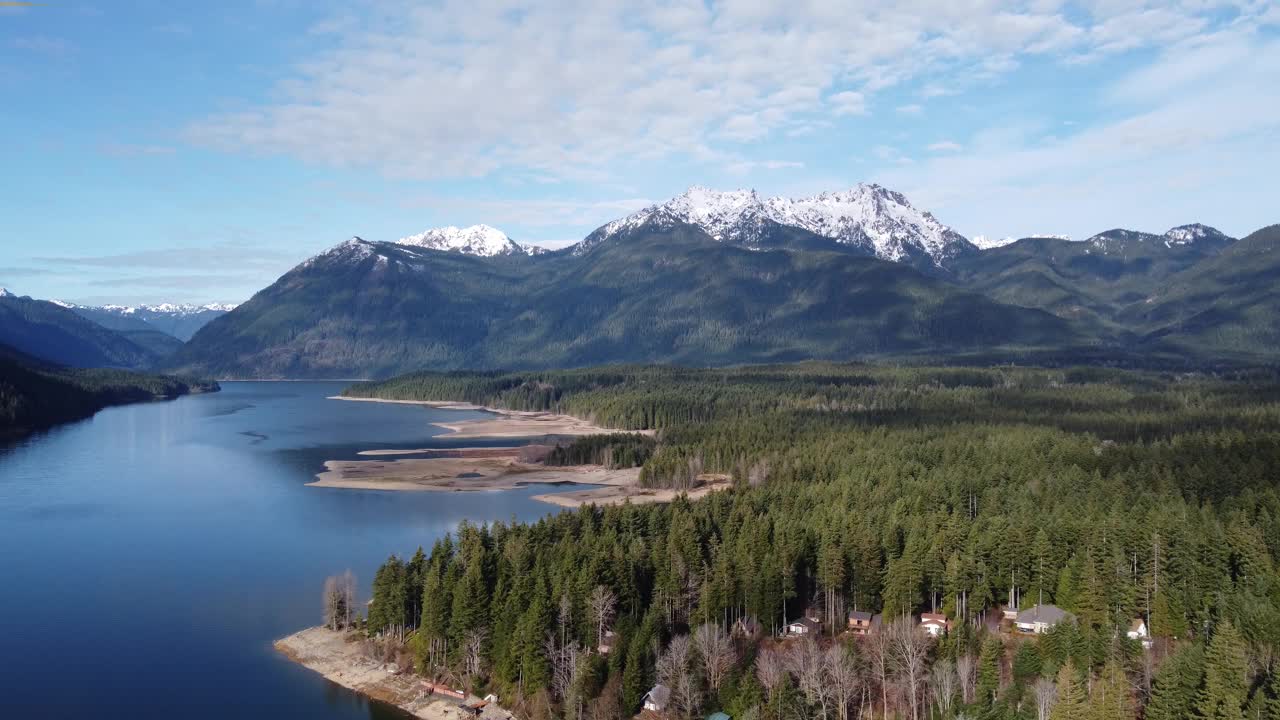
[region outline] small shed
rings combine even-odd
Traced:
[[[786,628],[787,634],[792,636],[821,635],[822,623],[810,617],[804,617],[788,624]]]
[[[950,623],[944,614],[937,613],[922,613],[920,617],[920,626],[926,633],[932,637],[939,637],[950,629]]]

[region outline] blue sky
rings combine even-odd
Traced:
[[[790,2],[405,2],[401,0],[227,0],[215,3],[48,0],[33,7],[0,7],[0,125],[4,160],[0,284],[22,294],[83,302],[242,301],[303,259],[352,235],[388,241],[438,225],[488,223],[521,241],[562,247],[603,223],[696,184],[799,196],[869,180],[893,187],[967,236],[1066,233],[1078,238],[1116,226],[1155,231],[1200,221],[1239,236],[1280,219],[1275,173],[1280,162],[1280,4],[1270,0],[1097,0]]]

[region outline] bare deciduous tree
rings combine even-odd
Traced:
[[[1038,720],[1048,720],[1057,699],[1057,685],[1051,678],[1039,677],[1032,687],[1032,691],[1035,698]]]
[[[346,629],[353,625],[356,600],[356,579],[350,570],[346,570],[341,576],[330,576],[326,578],[322,597],[323,613],[323,623],[325,627],[334,630]]]
[[[866,644],[868,662],[873,676],[880,690],[882,717],[887,720],[889,716],[890,706],[889,698],[890,684],[890,672],[892,665],[891,641],[886,630],[881,630],[870,635]]]
[[[786,668],[780,653],[771,647],[766,647],[761,649],[756,659],[756,670],[757,678],[765,689],[771,701],[776,690],[783,680],[786,673]]]
[[[707,623],[698,628],[694,636],[694,643],[702,662],[704,673],[711,689],[718,690],[725,678],[731,670],[736,659],[736,652],[730,636],[714,623]]]
[[[656,667],[658,682],[668,687],[671,692],[672,703],[681,717],[691,717],[701,704],[701,698],[691,666],[691,644],[688,635],[680,635],[673,638],[659,658]]]
[[[904,618],[891,624],[886,630],[891,655],[906,696],[912,720],[919,720],[920,716],[919,708],[922,685],[927,669],[928,654],[931,642],[927,635],[909,619]]]
[[[464,671],[467,677],[467,684],[469,689],[475,679],[481,676],[483,669],[483,652],[484,644],[487,638],[487,631],[483,628],[477,628],[466,633],[463,639],[463,649]]]
[[[827,648],[823,655],[823,672],[829,685],[832,703],[836,710],[838,720],[848,720],[855,701],[859,698],[862,680],[853,657],[839,644]]]
[[[830,691],[825,671],[825,664],[822,650],[811,636],[806,636],[790,646],[785,657],[787,669],[796,677],[800,688],[811,705],[817,705],[824,720],[830,717]]]
[[[974,700],[977,662],[971,654],[966,654],[959,657],[956,662],[957,679],[960,688],[962,703],[966,705],[971,704]]]
[[[594,589],[589,599],[589,604],[592,620],[595,624],[597,645],[603,642],[605,634],[614,617],[616,610],[616,596],[613,591],[601,584]]]
[[[552,691],[566,705],[570,704],[578,687],[582,666],[581,662],[583,655],[576,641],[563,645],[558,644],[554,635],[548,632],[544,645],[544,650],[551,667]]]
[[[929,674],[929,689],[934,704],[940,716],[947,717],[956,699],[958,692],[959,681],[954,662],[949,659],[944,659],[936,663]]]

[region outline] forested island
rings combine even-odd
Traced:
[[[13,352],[0,353],[0,438],[20,436],[61,423],[87,418],[105,407],[136,402],[171,398],[190,393],[217,391],[219,387],[215,381],[198,380],[112,369],[83,369],[54,367],[25,358]]]
[[[531,524],[466,525],[406,560],[393,556],[378,570],[365,623],[356,623],[386,661],[477,695],[493,693],[521,717],[624,718],[642,711],[686,719],[721,711],[734,718],[1034,718],[1041,720],[1280,718],[1280,575],[1280,375],[1269,369],[1218,376],[1097,370],[915,368],[804,364],[720,369],[624,367],[529,373],[422,373],[350,388],[349,396],[457,401],[518,410],[549,410],[628,430],[656,430],[654,443],[626,435],[582,441],[561,451],[563,459],[643,463],[642,482],[654,487],[690,488],[705,471],[731,474],[734,487],[693,502],[578,509]],[[333,626],[348,625],[350,596],[346,615],[329,613]]]

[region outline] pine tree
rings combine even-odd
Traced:
[[[1057,699],[1050,716],[1050,720],[1090,720],[1088,713],[1089,707],[1086,687],[1081,682],[1073,665],[1068,662],[1061,667],[1057,676]]]
[[[976,702],[984,706],[994,703],[1000,690],[1001,664],[1004,653],[1004,647],[999,637],[993,634],[988,636],[983,644],[979,660],[979,667],[975,694]]]
[[[1169,657],[1156,674],[1150,699],[1145,710],[1145,720],[1181,720],[1192,716],[1197,692],[1204,675],[1204,658],[1202,646],[1197,644],[1188,646]]]
[[[1132,696],[1127,679],[1118,664],[1111,662],[1105,666],[1102,675],[1094,685],[1090,698],[1086,716],[1087,720],[1132,720],[1135,716]]]
[[[1196,700],[1196,709],[1200,717],[1206,720],[1241,720],[1249,686],[1248,666],[1244,641],[1229,620],[1224,619],[1219,622],[1205,652],[1205,673],[1204,684]]]

